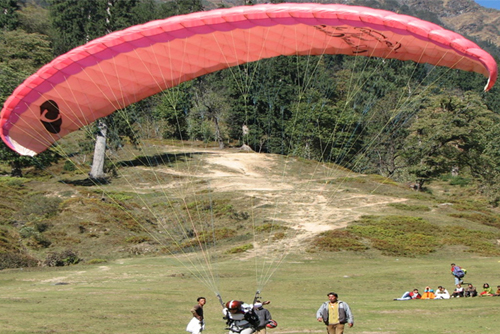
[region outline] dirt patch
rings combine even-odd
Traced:
[[[288,226],[287,238],[275,243],[270,243],[266,240],[255,242],[254,246],[261,254],[263,248],[272,252],[272,248],[281,249],[285,247],[296,252],[303,252],[308,240],[319,233],[333,229],[343,228],[350,222],[369,212],[381,210],[389,203],[401,202],[405,199],[376,195],[357,194],[346,187],[325,182],[325,175],[315,172],[324,166],[312,166],[308,171],[292,173],[294,159],[285,161],[283,156],[222,150],[207,150],[207,154],[201,156],[202,162],[196,164],[204,168],[197,168],[196,173],[165,168],[161,171],[178,177],[195,178],[209,185],[211,192],[229,192],[239,194],[243,197],[254,199],[255,205],[249,204],[249,211],[256,210],[265,211],[268,220]],[[181,187],[184,180],[174,184],[165,185],[170,188]],[[253,252],[249,251],[242,261],[253,256]],[[332,172],[326,179],[333,180],[337,177]]]

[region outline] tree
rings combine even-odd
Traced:
[[[482,157],[488,144],[486,139],[490,129],[498,120],[498,116],[488,110],[478,93],[468,92],[461,94],[457,92],[445,92],[445,93],[431,97],[421,111],[410,129],[410,133],[405,144],[406,149],[404,155],[410,168],[409,172],[415,176],[417,185],[421,189],[425,182],[433,178],[452,171],[466,167],[473,174],[479,174],[484,168],[485,161]]]
[[[18,12],[19,14],[20,28],[29,33],[37,33],[49,36],[51,35],[51,28],[48,10],[32,3],[30,3],[25,6]]]
[[[0,160],[6,163],[8,163],[11,168],[11,173],[9,174],[13,177],[22,177],[23,175],[22,169],[28,167],[34,167],[37,169],[42,170],[53,163],[58,161],[61,158],[59,154],[54,151],[50,150],[41,153],[34,157],[22,156],[8,148],[2,141],[0,144]]]
[[[170,1],[159,5],[151,1],[127,0],[52,0],[50,10],[53,27],[59,33],[54,41],[55,50],[58,54],[116,30],[122,29],[138,23],[143,23],[153,18],[182,14],[203,9],[201,1],[197,0]],[[95,126],[96,140],[92,169],[89,176],[96,179],[101,179],[105,176],[104,165],[106,150],[109,146],[108,140],[112,139],[115,147],[120,147],[121,137],[128,137],[134,144],[137,139],[131,127],[135,119],[123,122],[115,118],[117,114],[115,113],[98,121]],[[135,107],[130,107],[121,111],[122,114]],[[175,113],[180,111],[174,108]],[[148,14],[148,10],[153,11]],[[112,138],[108,138],[111,134]]]
[[[17,0],[0,0],[0,30],[15,30],[19,26],[19,22],[18,11],[20,7]]]
[[[214,132],[214,138],[218,143],[220,149],[224,149],[224,141],[222,133],[222,124],[225,120],[230,109],[229,104],[225,98],[226,94],[225,90],[220,84],[217,90],[217,85],[211,84],[205,77],[205,80],[199,80],[194,93],[194,105],[190,112],[191,118],[196,120],[202,124],[205,122],[213,122]],[[214,76],[210,76],[209,78],[214,78]]]
[[[54,40],[53,42],[55,54],[59,55],[85,43],[114,31],[123,29],[132,25],[137,22],[134,17],[134,9],[139,0],[51,0],[49,10],[52,26],[55,31]]]
[[[86,43],[91,40],[109,33],[113,31],[125,28],[135,23],[133,16],[134,9],[138,2],[137,0],[131,0],[127,1],[119,0],[51,0],[50,12],[53,27],[58,34],[54,42],[55,52],[60,53],[67,51],[72,48]],[[94,154],[92,167],[88,177],[98,180],[105,178],[105,157],[109,124],[113,122],[114,114],[104,119],[101,119],[96,122],[96,137]],[[124,131],[130,137],[129,127],[126,125],[124,129],[115,129],[114,133],[119,134]]]
[[[20,83],[42,65],[47,62],[52,58],[50,44],[47,37],[36,33],[27,33],[21,30],[15,30],[13,31],[4,31],[0,36],[0,64],[0,105],[2,105],[8,97]],[[59,156],[52,152],[45,152],[34,158],[21,156],[9,148],[2,142],[0,145],[0,160],[6,162],[11,166],[11,176],[22,176],[22,168],[33,166],[38,168],[42,168],[57,160]]]
[[[480,183],[480,191],[487,196],[493,205],[497,206],[500,202],[500,145],[498,139],[500,136],[500,119],[497,119],[495,123],[485,132],[483,142],[484,148],[480,156],[481,162],[477,167],[472,169],[472,174]]]
[[[189,111],[192,107],[192,90],[195,80],[191,81],[185,82],[175,87],[169,89],[157,95],[157,101],[151,111],[152,121],[157,129],[162,129],[161,138],[171,138],[183,140],[188,138],[188,119]]]
[[[106,148],[107,132],[108,128],[106,123],[104,119],[100,119],[96,122],[97,126],[97,133],[95,141],[94,155],[90,173],[88,174],[91,179],[99,181],[105,179],[106,175],[104,171],[104,167]]]

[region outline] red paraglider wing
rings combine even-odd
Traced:
[[[493,58],[474,43],[457,34],[434,24],[412,17],[381,10],[345,5],[295,4],[281,4],[238,7],[190,14],[147,23],[110,34],[79,47],[53,60],[19,86],[5,103],[0,121],[2,139],[13,149],[23,155],[34,155],[43,151],[63,136],[115,111],[180,83],[208,73],[262,59],[283,55],[347,54],[408,60],[480,73],[489,78],[485,90],[492,88],[497,76],[497,65]]]

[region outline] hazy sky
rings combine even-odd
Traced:
[[[500,11],[500,0],[475,0],[475,2],[484,7],[489,8],[499,9]]]

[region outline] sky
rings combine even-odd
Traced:
[[[500,0],[475,0],[475,2],[484,7],[488,8],[492,8],[500,10]]]

